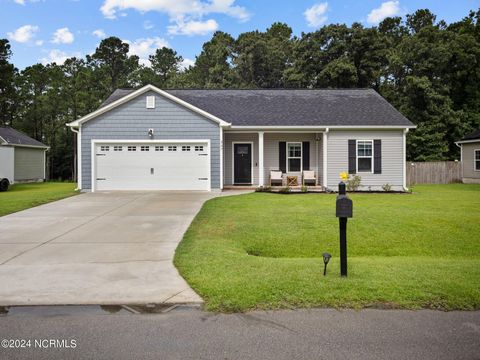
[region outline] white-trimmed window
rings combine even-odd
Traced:
[[[475,149],[474,152],[474,170],[476,171],[480,171],[480,149]]]
[[[182,147],[182,151],[190,151],[191,149],[191,147],[187,145],[183,145]]]
[[[155,151],[164,151],[164,146],[155,146]]]
[[[136,146],[128,146],[127,150],[130,151],[136,151]]]
[[[203,145],[196,145],[195,147],[195,151],[204,151],[204,149]]]
[[[170,145],[169,147],[168,145],[168,151],[177,151],[177,146]]]
[[[105,152],[109,151],[109,146],[102,146],[101,145],[100,150]]]
[[[141,146],[141,149],[139,150],[144,151],[149,151],[150,149],[150,147],[148,146]]]
[[[287,172],[298,172],[302,171],[302,143],[300,142],[290,142],[292,143],[287,143]]]
[[[373,173],[373,140],[357,140],[357,172],[362,172]]]
[[[115,151],[123,151],[123,146],[114,146],[113,149]]]

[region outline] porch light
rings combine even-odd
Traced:
[[[327,252],[323,253],[324,270],[324,277],[326,274],[327,265],[331,257],[331,254]]]
[[[148,131],[148,135],[150,139],[152,139],[154,135],[154,129],[149,129]]]

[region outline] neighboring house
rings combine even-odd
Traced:
[[[108,190],[210,190],[235,185],[268,186],[270,171],[281,170],[286,184],[286,176],[298,176],[301,183],[302,170],[315,171],[318,187],[335,190],[339,181],[339,173],[345,171],[362,176],[362,189],[380,190],[383,184],[390,184],[393,190],[406,190],[405,155],[406,133],[415,126],[372,89],[325,90],[162,90],[150,85],[137,90],[117,90],[95,111],[67,125],[78,134],[78,187],[85,191]]]
[[[42,143],[10,127],[0,127],[0,179],[7,178],[11,184],[21,182],[28,182],[45,181],[46,152],[49,147]]]
[[[461,148],[462,178],[462,183],[480,183],[480,129],[477,130],[467,135],[461,140],[455,143]]]

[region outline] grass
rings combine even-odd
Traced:
[[[480,309],[480,185],[441,185],[416,186],[413,194],[353,194],[354,218],[348,221],[348,233],[349,277],[344,279],[339,276],[339,255],[338,222],[334,215],[335,195],[319,194],[284,195],[261,193],[215,198],[206,203],[189,228],[176,252],[175,263],[182,275],[205,300],[207,310],[227,312],[266,309],[309,307],[366,307],[457,310]],[[323,276],[323,261],[321,255],[325,250],[334,255],[328,266],[327,277]]]
[[[58,182],[47,182],[43,183],[13,184],[7,192],[0,192],[0,216],[3,216],[12,213],[57,200],[77,194],[74,183]]]

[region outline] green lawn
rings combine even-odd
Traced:
[[[18,184],[12,185],[7,192],[0,192],[0,216],[2,216],[15,212],[43,204],[57,200],[77,194],[78,193],[74,190],[76,186],[74,183],[57,182],[47,182],[43,183],[38,183]]]
[[[207,309],[214,311],[241,311],[258,308],[265,309],[307,307],[364,307],[458,309],[480,309],[480,185],[454,185],[415,186],[414,194],[353,194],[354,218],[348,221],[349,278],[339,277],[339,254],[338,221],[335,217],[335,195],[319,194],[284,195],[261,193],[215,198],[206,203],[189,228],[176,252],[175,264],[192,287],[205,299]],[[321,254],[326,250],[333,255],[326,278],[322,275],[323,265]]]

